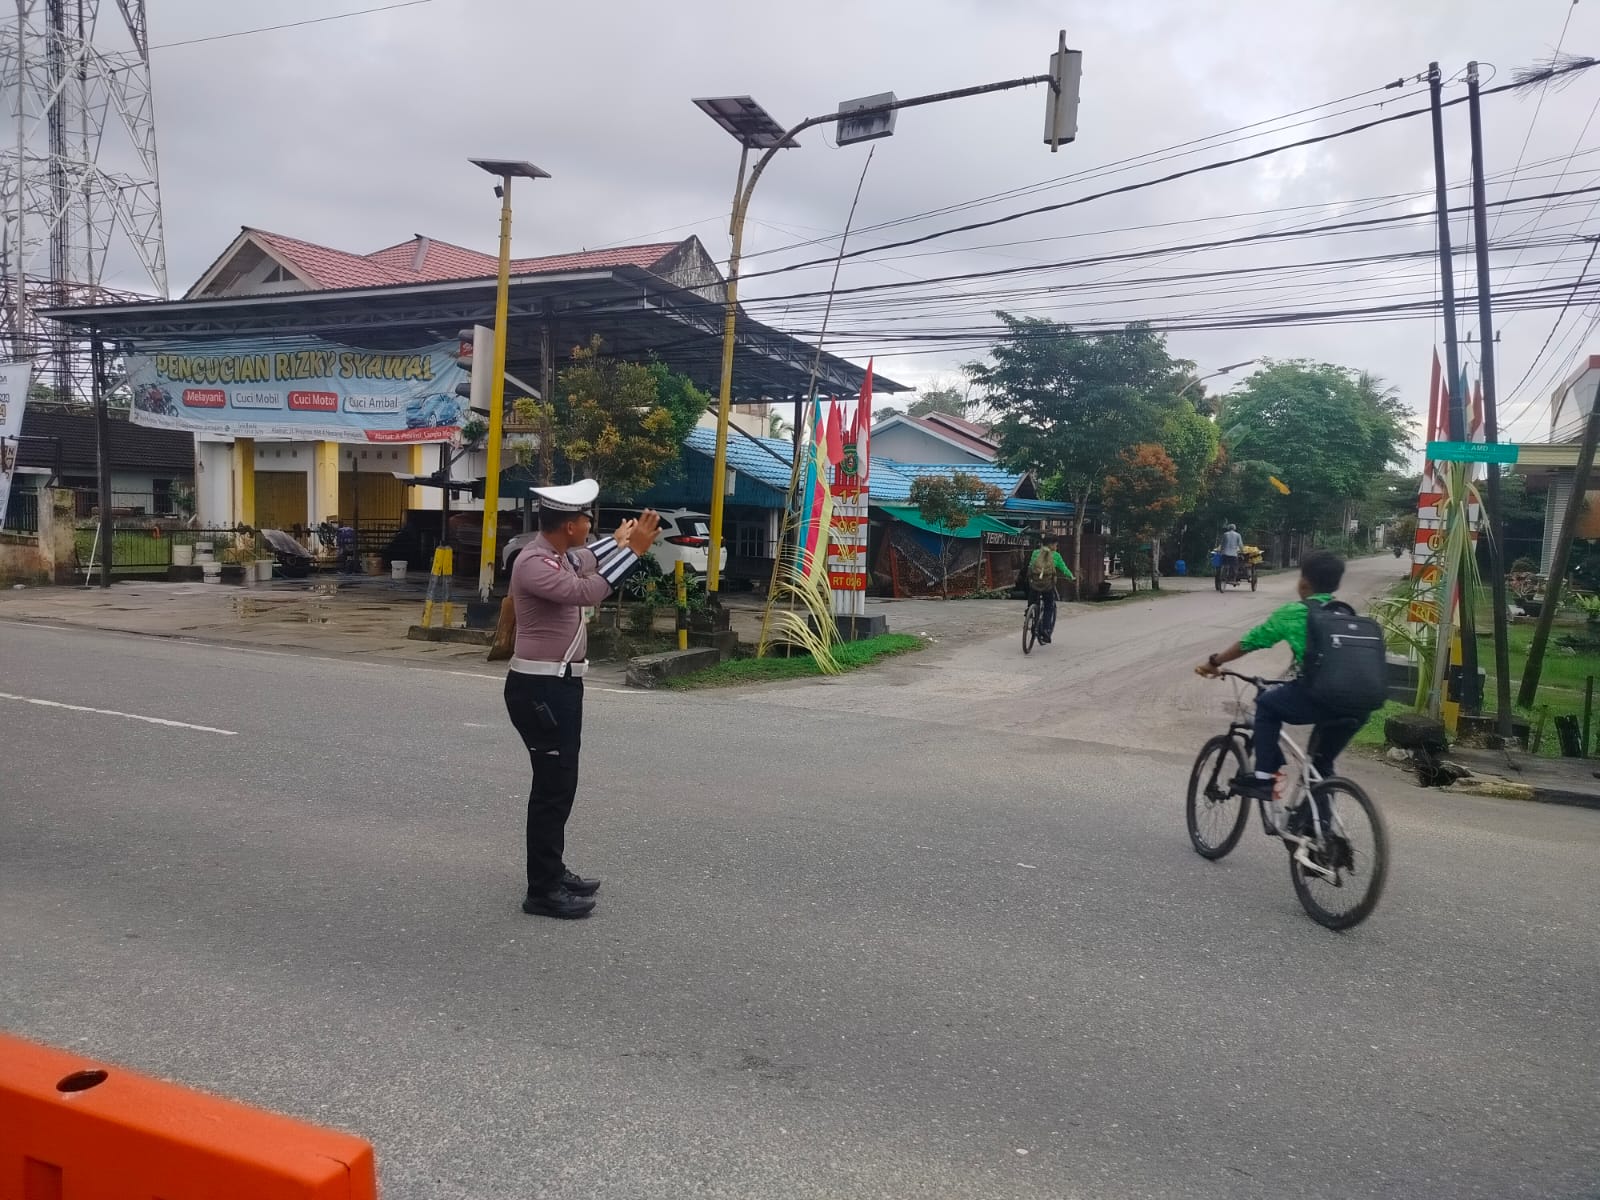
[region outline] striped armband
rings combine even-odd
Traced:
[[[618,545],[612,537],[605,537],[588,547],[595,556],[598,572],[614,589],[638,561],[638,556],[625,546]]]

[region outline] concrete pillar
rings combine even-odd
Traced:
[[[201,441],[196,444],[196,511],[198,524],[205,528],[227,528],[235,524],[234,493],[232,459],[233,447],[227,442]]]
[[[233,509],[235,523],[255,526],[255,439],[240,437],[235,439],[232,447]]]
[[[321,441],[313,445],[313,481],[312,501],[309,523],[314,526],[338,515],[339,488],[340,446],[337,442]]]
[[[73,584],[75,572],[75,532],[76,501],[74,491],[52,487],[41,494],[38,515],[38,534],[39,550],[45,570],[50,574],[52,582],[61,585]]]
[[[1572,494],[1573,477],[1568,474],[1554,477],[1549,487],[1544,520],[1544,529],[1541,547],[1540,572],[1547,575]]]

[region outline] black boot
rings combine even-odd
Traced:
[[[588,916],[595,907],[595,900],[574,895],[564,887],[558,886],[546,892],[529,894],[522,903],[522,912],[531,915],[541,915],[559,919],[576,919]]]

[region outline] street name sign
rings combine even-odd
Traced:
[[[1434,461],[1469,462],[1512,464],[1517,463],[1519,448],[1516,444],[1499,443],[1493,444],[1466,442],[1432,441],[1427,444],[1427,458]]]

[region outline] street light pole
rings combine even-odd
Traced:
[[[1175,398],[1181,398],[1191,389],[1208,380],[1229,374],[1235,370],[1252,364],[1259,360],[1253,359],[1220,368],[1212,373],[1192,379],[1180,389]]]
[[[1075,128],[1064,127],[1057,102],[1063,88],[1063,71],[1077,67],[1068,58],[1063,33],[1060,52],[1051,60],[1055,72],[869,105],[808,117],[785,132],[748,97],[698,100],[697,104],[742,143],[740,181],[736,188],[730,223],[731,244],[726,277],[723,340],[712,485],[710,545],[706,584],[708,595],[714,598],[719,592],[725,504],[725,482],[736,331],[739,271],[745,222],[752,194],[769,162],[780,149],[798,146],[797,135],[815,126],[847,118],[856,120],[909,108],[1043,84],[1052,87],[1048,140],[1052,145],[1075,138]],[[744,172],[749,150],[757,147],[764,151],[745,179]],[[1070,113],[1065,126],[1076,125]]]
[[[479,584],[480,598],[487,601],[494,587],[499,495],[501,446],[503,430],[504,379],[507,354],[511,228],[512,217],[511,198],[512,179],[517,176],[532,179],[551,177],[548,173],[530,163],[507,160],[471,159],[472,164],[501,179],[495,190],[501,201],[498,271],[494,328],[495,332],[486,454],[486,470]]]

